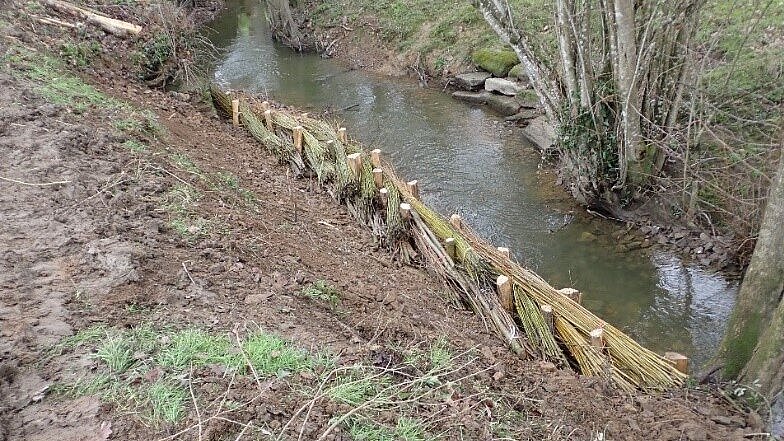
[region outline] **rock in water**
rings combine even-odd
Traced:
[[[485,91],[479,92],[460,91],[456,91],[452,93],[452,97],[459,100],[469,102],[469,103],[482,105],[487,104],[488,100],[492,95],[491,93]]]
[[[524,87],[516,82],[508,80],[504,78],[488,78],[484,84],[485,90],[493,92],[497,92],[508,96],[512,96],[516,95],[524,90]]]
[[[542,151],[548,151],[554,146],[556,136],[554,128],[548,121],[546,117],[542,116],[543,117],[534,118],[523,130],[524,135]]]
[[[494,111],[503,116],[509,116],[517,114],[517,113],[520,108],[519,104],[515,101],[514,97],[494,94],[488,94],[487,105]]]
[[[462,90],[475,91],[482,89],[486,80],[491,77],[491,74],[487,72],[469,72],[456,75],[455,80],[456,86]]]

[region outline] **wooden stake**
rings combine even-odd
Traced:
[[[270,103],[267,101],[263,101],[261,104],[262,110],[266,112],[268,110],[270,110]]]
[[[387,207],[388,203],[388,191],[386,188],[382,188],[378,190],[380,191],[379,192],[381,203],[383,207]]]
[[[354,153],[347,156],[347,162],[349,167],[354,175],[355,176],[360,176],[362,165],[361,153]]]
[[[507,258],[510,258],[510,249],[506,247],[497,247],[497,250]]]
[[[296,126],[293,130],[294,145],[298,153],[302,154],[302,150],[303,132],[304,128],[301,126]]]
[[[372,172],[374,177],[374,181],[377,189],[383,187],[383,170],[380,168],[374,168]]]
[[[381,162],[380,158],[381,150],[379,149],[375,149],[371,151],[371,161],[374,167],[381,167]]]
[[[267,110],[264,112],[264,116],[267,128],[269,131],[273,131],[272,112],[271,110]]]
[[[590,333],[591,345],[599,350],[604,349],[605,345],[604,339],[603,337],[604,331],[602,328],[598,328],[591,331]]]
[[[455,239],[451,237],[447,238],[446,237],[444,244],[445,250],[447,254],[453,261],[456,260],[456,246]]]
[[[450,218],[450,222],[451,226],[459,231],[462,227],[462,219],[460,215],[458,214],[452,214]]]
[[[418,200],[420,199],[418,182],[417,180],[413,180],[406,183],[407,187],[413,198]]]
[[[573,288],[562,288],[557,291],[566,296],[577,303],[577,304],[581,304],[582,296],[581,292]]]
[[[239,126],[239,99],[234,99],[231,101],[232,107],[232,118],[234,128]]]
[[[688,374],[688,357],[676,352],[667,352],[664,354],[664,358],[673,364],[677,370],[684,374]]]
[[[342,127],[338,129],[338,138],[343,144],[347,143],[347,137],[346,128],[344,127]]]
[[[499,275],[496,282],[498,294],[500,299],[501,306],[507,311],[512,312],[514,307],[512,289],[512,284],[509,277],[503,275]]]
[[[401,203],[399,207],[400,209],[401,218],[406,221],[410,219],[411,215],[411,205],[407,203]]]
[[[543,304],[540,308],[544,319],[551,333],[555,332],[554,331],[554,323],[553,310],[552,306],[547,304]]]

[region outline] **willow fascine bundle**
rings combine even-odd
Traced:
[[[513,282],[513,292],[518,304],[518,316],[530,339],[545,356],[556,362],[563,362],[563,355],[556,341],[560,340],[583,374],[610,377],[622,390],[643,389],[661,389],[682,384],[686,377],[660,356],[646,349],[614,327],[606,324],[579,304],[560,293],[537,275],[519,265],[482,240],[466,227],[455,229],[447,220],[412,196],[404,182],[386,167],[384,184],[387,189],[386,230],[388,242],[395,243],[406,234],[406,227],[397,208],[402,200],[410,203],[425,229],[442,241],[451,237],[455,240],[458,261],[473,281],[464,280],[452,268],[446,271],[471,298],[475,307],[480,307],[492,319],[496,329],[518,353],[528,350],[518,335],[514,321],[501,307],[496,296],[482,291],[479,285],[487,286],[494,275],[504,274]],[[289,131],[298,125],[303,125],[304,157],[308,166],[315,171],[322,185],[330,182],[340,190],[334,196],[343,199],[356,216],[366,222],[374,217],[373,210],[376,191],[370,163],[364,158],[359,176],[354,176],[346,163],[346,154],[362,152],[361,146],[351,143],[340,143],[335,129],[325,122],[305,117],[294,118],[282,111],[275,111],[272,120],[281,128]],[[254,136],[283,161],[302,160],[289,141],[288,132],[279,132],[280,137],[272,133],[249,106],[241,104],[241,122]],[[231,117],[231,97],[212,84],[209,90],[220,116]],[[587,337],[592,330],[599,327],[604,329],[605,348],[593,348]],[[545,322],[539,308],[546,304],[553,307],[553,333]]]
[[[543,353],[547,359],[558,365],[563,366],[567,364],[567,360],[558,345],[549,324],[545,320],[539,306],[534,302],[516,286],[513,289],[515,304],[519,319],[530,344],[531,344]]]

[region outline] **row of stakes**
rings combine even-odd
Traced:
[[[379,190],[379,194],[382,205],[386,208],[388,191],[383,185],[383,170],[381,166],[381,149],[375,149],[370,152],[375,185]],[[514,312],[513,287],[510,278],[504,275],[498,275],[496,282],[496,288],[502,305],[507,311]],[[664,358],[673,364],[675,368],[684,374],[688,374],[688,357],[676,352],[666,352]],[[589,333],[591,346],[601,351],[605,350],[604,329],[600,327],[593,330]],[[355,175],[359,175],[361,171],[362,153],[347,154],[347,164]],[[542,315],[552,332],[554,327],[553,309],[551,305],[544,304],[540,307]],[[298,153],[302,154],[303,133],[304,129],[301,125],[293,128],[294,145]],[[582,293],[574,288],[565,288],[557,290],[575,302],[581,305]],[[272,112],[268,101],[263,101],[262,105],[266,125],[268,130],[273,131]],[[445,238],[444,249],[452,260],[456,260],[456,249],[455,238]],[[415,199],[420,200],[419,185],[417,179],[406,182],[407,189]],[[239,99],[232,99],[232,120],[235,127],[239,127]],[[399,205],[402,220],[410,220],[412,208],[410,204],[404,202]],[[450,218],[450,224],[458,231],[462,229],[462,217],[458,214],[452,214]],[[337,132],[338,140],[344,143],[348,142],[346,127],[340,127]],[[511,259],[510,249],[506,247],[497,247],[498,251],[507,258]],[[308,117],[308,113],[302,113],[303,118]],[[330,140],[327,144],[334,142]]]

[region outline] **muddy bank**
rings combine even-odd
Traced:
[[[10,440],[77,439],[232,439],[319,439],[360,439],[360,433],[415,433],[410,439],[444,438],[586,439],[598,435],[623,439],[738,439],[760,430],[755,414],[742,415],[708,389],[685,389],[654,396],[620,394],[603,382],[514,357],[474,316],[449,304],[443,287],[423,269],[401,266],[373,244],[372,236],[312,180],[295,180],[250,137],[219,120],[197,94],[168,93],[146,87],[134,73],[135,41],[97,35],[87,41],[103,47],[89,64],[72,73],[59,49],[68,41],[80,41],[76,30],[42,26],[13,1],[4,8],[0,100],[17,105],[0,108],[0,142],[2,146],[0,211],[4,220],[0,237],[7,246],[0,257],[1,323],[0,436]],[[184,366],[165,357],[188,329],[243,343],[261,331],[282,337],[315,358],[311,365],[266,373],[258,363],[255,375],[220,361],[186,357]],[[340,369],[372,379],[379,372],[384,379],[358,395],[338,394],[357,378],[339,377]],[[280,360],[285,344],[268,353],[270,360]],[[328,352],[329,363],[314,360],[320,351]],[[133,333],[127,347],[109,351]],[[140,16],[128,5],[122,18]]]

